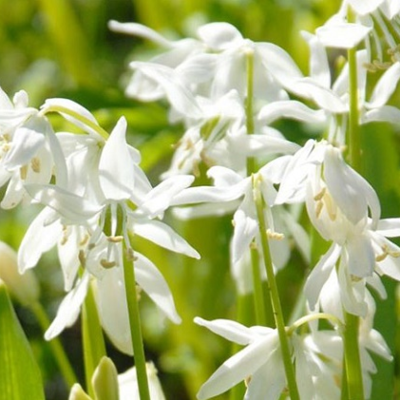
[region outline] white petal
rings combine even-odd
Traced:
[[[97,302],[100,320],[103,328],[115,346],[121,351],[126,354],[133,354],[128,309],[126,301],[126,294],[122,266],[104,270],[104,276],[96,281],[97,285],[97,294],[96,298]],[[136,293],[131,294],[136,296]]]
[[[231,187],[210,187],[204,186],[192,187],[187,189],[183,191],[175,197],[171,204],[172,205],[181,205],[205,202],[229,202],[237,199],[241,197],[244,193],[245,188],[248,184],[248,181],[243,181]]]
[[[400,124],[400,110],[393,106],[382,106],[382,107],[370,110],[365,113],[362,119],[362,123],[379,122],[388,122],[394,124]]]
[[[132,160],[128,146],[125,140],[127,123],[124,117],[122,116],[113,130],[104,147],[100,158],[99,167],[99,174],[100,184],[106,199],[119,201],[129,199],[134,188],[134,171],[132,165]]]
[[[31,223],[27,230],[19,248],[18,255],[18,264],[20,273],[24,273],[25,270],[36,266],[43,253],[47,252],[56,245],[58,239],[62,233],[62,226],[58,221],[48,225],[45,224],[46,220],[51,216],[55,215],[55,211],[49,208],[44,208]]]
[[[313,123],[321,123],[326,121],[325,113],[321,110],[314,110],[308,107],[299,101],[290,100],[288,101],[279,101],[271,103],[265,106],[261,109],[259,113],[258,118],[262,123],[270,124],[277,119],[284,118],[288,118],[293,119],[304,122]]]
[[[284,50],[278,46],[271,43],[257,43],[256,47],[257,51],[261,58],[264,66],[279,83],[285,88],[290,91],[293,82],[303,77],[302,73],[289,54]]]
[[[352,281],[348,270],[344,262],[341,262],[338,271],[338,280],[340,289],[341,299],[342,304],[345,310],[350,313],[356,315],[360,316],[365,318],[368,310],[367,305],[365,301],[365,281],[361,280],[357,282]]]
[[[224,50],[239,43],[243,40],[241,33],[232,25],[227,23],[221,22],[216,22],[204,25],[197,29],[197,33],[199,37],[210,49],[215,50]]]
[[[205,320],[199,317],[195,317],[194,322],[199,325],[205,327],[214,333],[219,335],[223,337],[228,340],[241,345],[245,345],[249,344],[257,338],[257,335],[249,328],[237,322],[231,320],[223,319],[218,319],[210,321]],[[269,333],[274,329],[265,327],[265,334]]]
[[[10,151],[7,154],[4,163],[5,168],[10,170],[21,167],[28,163],[36,154],[39,148],[44,145],[45,139],[43,132],[47,129],[47,125],[44,119],[40,118],[31,118],[24,126],[17,128],[14,134]]]
[[[56,211],[61,215],[71,222],[75,222],[79,224],[85,224],[87,220],[101,211],[101,206],[96,205],[89,202],[85,199],[56,186],[50,185],[42,185],[30,184],[25,186],[25,188],[32,198],[38,202],[48,206]]]
[[[310,48],[310,76],[323,86],[328,88],[331,87],[331,80],[330,67],[328,59],[326,50],[316,35],[311,34],[305,31],[301,31],[301,34],[308,44]]]
[[[292,83],[291,90],[294,93],[300,96],[312,99],[319,107],[332,113],[342,113],[347,112],[348,108],[347,104],[344,102],[342,100],[338,95],[328,88],[322,86],[315,81],[310,78],[302,78]]]
[[[245,395],[244,400],[260,399],[267,400],[277,400],[281,398],[281,395],[286,383],[285,375],[281,353],[279,348],[276,348],[270,355],[266,361],[265,365],[261,366],[252,376]]]
[[[379,220],[378,225],[377,223],[376,233],[380,234],[386,237],[399,237],[400,235],[400,218],[389,218],[387,219],[383,219]]]
[[[387,70],[386,70],[377,83],[375,87],[370,100],[366,106],[369,108],[374,108],[381,107],[386,104],[390,97],[396,89],[398,81],[400,78],[400,62],[396,62]]]
[[[344,162],[339,149],[329,147],[325,154],[324,173],[327,186],[333,198],[347,219],[355,225],[367,216],[367,205],[371,211],[371,216],[375,225],[378,221],[380,216],[380,204],[376,193],[370,184],[361,176]]]
[[[341,252],[341,247],[335,244],[332,244],[329,250],[322,256],[320,260],[317,264],[313,269],[306,282],[304,290],[311,309],[312,311],[314,309],[320,295],[321,290],[323,286],[327,280],[339,257]]]
[[[151,261],[139,253],[135,253],[137,259],[135,262],[135,274],[137,282],[166,316],[173,322],[178,324],[182,321],[176,310],[172,295],[167,283],[160,272]]]
[[[375,254],[373,250],[370,238],[365,235],[352,235],[348,239],[345,247],[348,253],[348,263],[349,273],[360,278],[364,278],[368,276],[372,276],[374,270],[375,264]]]
[[[163,181],[148,193],[143,200],[143,202],[139,209],[151,217],[155,217],[161,214],[169,207],[174,197],[190,185],[194,180],[194,176],[188,175],[180,175],[168,178]]]
[[[169,226],[157,220],[147,221],[141,221],[139,220],[134,222],[133,230],[136,234],[149,240],[159,245],[160,246],[175,252],[199,259],[200,257],[199,253],[193,248],[179,235]]]
[[[384,0],[382,5],[381,5],[380,9],[385,15],[389,20],[391,20],[397,15],[400,13],[400,3],[396,1],[390,0]]]
[[[368,35],[371,30],[371,28],[359,24],[340,22],[335,22],[337,23],[328,24],[319,28],[317,28],[316,32],[319,39],[326,47],[330,47],[347,49],[351,49],[358,45]]]
[[[242,208],[243,202],[241,208],[237,210],[234,216],[234,234],[232,240],[232,262],[234,263],[238,262],[250,245],[250,244],[255,237],[258,231],[258,224],[256,220],[245,212]]]
[[[45,339],[50,340],[57,336],[60,333],[67,327],[71,326],[76,320],[79,315],[81,306],[86,296],[88,289],[90,278],[88,273],[85,273],[81,279],[78,282],[73,290],[68,293],[59,306],[56,317],[48,329],[45,334]]]
[[[369,14],[376,10],[381,4],[382,4],[383,0],[348,0],[348,2],[357,14],[361,15],[361,16]]]
[[[140,37],[149,40],[160,46],[169,48],[173,46],[174,42],[169,41],[152,29],[144,25],[137,23],[122,23],[111,19],[108,23],[108,28],[112,31]]]
[[[379,332],[374,329],[372,330],[371,330],[369,334],[368,341],[365,346],[369,349],[368,350],[372,351],[376,354],[389,361],[393,360],[393,358],[391,354],[391,352],[383,337]]]
[[[67,109],[71,111],[76,114],[80,115],[92,123],[98,126],[98,123],[92,114],[85,108],[79,104],[73,101],[68,99],[58,98],[54,98],[50,99],[47,99],[41,109],[45,113],[50,107],[60,113],[63,117],[77,126],[82,128],[96,137],[100,140],[103,140],[98,133],[91,127],[80,120],[74,117],[69,113],[63,112],[63,109]]]
[[[249,345],[223,363],[214,373],[201,388],[197,396],[199,400],[210,398],[226,391],[230,388],[253,374],[266,363],[269,361],[271,354],[273,354],[279,345],[276,332],[272,332],[263,338]]]
[[[188,117],[197,119],[201,117],[202,113],[193,94],[188,89],[178,77],[174,70],[165,66],[151,63],[138,62],[134,62],[129,65],[134,69],[138,69],[147,77],[155,82],[162,87],[170,103],[179,113]]]

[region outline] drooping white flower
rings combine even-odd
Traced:
[[[240,382],[244,381],[248,384],[244,400],[256,400],[260,399],[275,400],[279,399],[286,386],[286,381],[278,335],[276,329],[258,326],[254,326],[249,328],[230,320],[217,320],[209,321],[196,317],[196,323],[233,342],[246,347],[241,350],[223,363],[202,386],[197,396],[199,400],[211,398],[226,391]],[[291,356],[295,364],[297,386],[301,398],[321,400],[326,399],[327,394],[330,399],[340,399],[340,392],[337,382],[341,378],[342,354],[342,341],[337,332],[333,331],[314,331],[309,334],[299,335],[293,332],[289,338]]]

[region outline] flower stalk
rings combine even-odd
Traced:
[[[293,400],[300,400],[300,398],[295,376],[291,355],[287,333],[283,317],[282,309],[279,297],[278,289],[273,269],[267,234],[267,227],[264,215],[264,204],[260,189],[259,187],[261,176],[257,175],[253,175],[252,184],[253,182],[253,193],[257,216],[259,224],[259,229],[262,251],[267,277],[267,285],[270,296],[276,326],[278,333],[284,366],[290,397]]]
[[[80,114],[66,107],[61,106],[57,105],[53,105],[43,109],[41,113],[46,114],[52,112],[69,115],[70,116],[84,124],[99,134],[102,138],[106,140],[109,136],[108,132],[94,122]]]
[[[126,299],[128,308],[129,320],[131,332],[131,337],[135,363],[139,392],[141,400],[150,400],[149,390],[143,341],[141,327],[136,285],[134,266],[134,256],[132,248],[125,248],[123,260],[124,276]]]
[[[103,332],[101,326],[93,291],[92,285],[89,285],[88,292],[84,302],[82,313],[82,325],[84,364],[85,374],[86,390],[93,399],[95,395],[92,382],[92,377],[97,367],[101,360],[106,354]]]
[[[345,311],[344,313],[345,325],[343,333],[344,351],[344,366],[347,381],[342,388],[342,391],[347,391],[349,400],[360,400],[364,399],[364,392],[361,365],[359,343],[358,339],[359,327],[359,317],[351,314]],[[361,172],[361,133],[359,123],[358,85],[357,68],[357,57],[355,48],[350,48],[348,52],[349,78],[349,126],[347,140],[349,148],[349,165],[359,173]],[[349,7],[348,16],[349,23],[353,20],[353,13]]]

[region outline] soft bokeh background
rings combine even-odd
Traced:
[[[270,41],[286,49],[306,73],[308,68],[308,49],[299,34],[300,30],[313,31],[338,9],[339,1],[296,0],[93,0],[0,0],[0,86],[10,95],[21,89],[28,91],[31,106],[40,106],[48,97],[65,97],[76,101],[92,111],[106,129],[111,129],[121,115],[126,115],[129,125],[129,141],[141,150],[143,158],[142,166],[156,184],[160,173],[167,168],[172,152],[171,145],[179,140],[182,130],[181,126],[168,126],[165,103],[141,104],[124,97],[123,86],[129,74],[127,63],[135,59],[147,59],[159,50],[150,43],[110,32],[107,28],[107,20],[114,19],[124,22],[133,21],[145,24],[172,38],[195,35],[196,27],[206,22],[223,21],[232,23],[247,37],[255,41]],[[188,223],[176,222],[169,214],[168,218],[176,228],[202,255],[202,261],[194,261],[170,254],[143,241],[137,242],[137,246],[159,266],[170,285],[183,323],[177,327],[161,319],[154,306],[143,298],[142,305],[146,354],[157,366],[167,399],[180,400],[194,399],[200,386],[231,351],[229,343],[191,322],[196,315],[207,319],[222,318],[235,318],[235,290],[230,276],[228,255],[231,230],[231,217],[206,219]],[[364,129],[363,145],[366,176],[380,194],[384,216],[400,216],[399,187],[399,128],[375,123]],[[18,314],[26,331],[43,372],[48,400],[66,399],[68,394],[34,318],[28,311],[16,305]],[[49,252],[35,271],[41,282],[42,298],[50,316],[54,316],[64,292],[55,254]],[[289,266],[279,274],[283,303],[288,318],[307,271],[299,256],[295,251]],[[389,299],[379,304],[376,324],[396,355],[396,334],[398,321],[395,297],[396,284],[387,281]],[[34,213],[30,210],[19,209],[12,212],[1,211],[0,238],[17,248]],[[377,360],[379,371],[374,383],[374,399],[393,399],[394,370],[398,369],[397,361],[391,364]],[[83,384],[80,322],[62,334],[62,340]],[[292,122],[276,124],[289,138],[303,142],[310,133]],[[121,373],[132,364],[130,358],[120,354],[109,345],[108,350]],[[66,129],[62,120],[55,118],[54,123],[60,129]],[[399,94],[391,100],[399,105]],[[248,323],[252,320],[250,305]],[[229,399],[227,394],[218,399]]]

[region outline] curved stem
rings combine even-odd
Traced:
[[[53,355],[59,367],[65,382],[70,389],[78,380],[61,343],[60,339],[57,337],[48,342]],[[29,306],[35,315],[43,332],[44,332],[50,327],[50,322],[48,317],[41,303],[37,302]]]
[[[290,352],[289,343],[280,302],[278,289],[273,269],[267,234],[267,228],[264,213],[264,204],[259,186],[262,179],[260,175],[253,175],[253,193],[257,216],[259,224],[259,231],[261,240],[262,252],[267,276],[268,288],[271,300],[275,322],[278,333],[284,366],[290,397],[293,400],[300,400],[295,374]]]
[[[51,112],[55,112],[61,114],[66,114],[83,123],[96,132],[102,137],[106,140],[110,134],[106,131],[100,126],[91,120],[76,112],[66,107],[52,105],[43,109],[41,112],[43,115]]]
[[[125,291],[128,310],[131,333],[131,337],[135,363],[140,400],[150,400],[145,356],[143,342],[137,294],[136,285],[134,266],[134,256],[131,248],[125,248],[123,264],[124,272]]]

